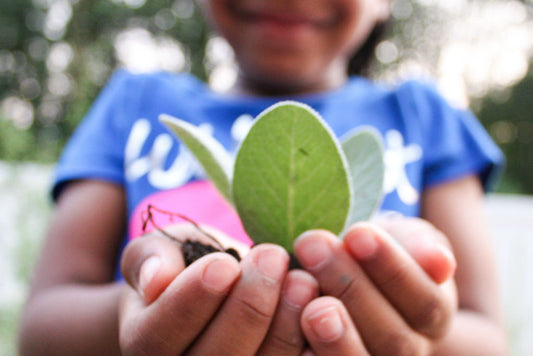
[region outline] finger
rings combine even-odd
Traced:
[[[152,303],[163,291],[170,283],[185,267],[181,251],[179,245],[175,242],[159,234],[155,233],[134,240],[127,245],[122,255],[121,262],[121,272],[127,283],[139,293],[147,304]]]
[[[174,355],[183,353],[194,341],[213,317],[231,288],[240,275],[240,266],[234,258],[224,253],[213,253],[198,260],[185,269],[176,277],[153,303],[147,306],[138,294],[132,292],[127,294],[120,316],[120,329],[121,345],[126,355]]]
[[[357,330],[370,354],[374,355],[391,354],[417,354],[414,350],[424,343],[423,337],[414,332],[369,278],[365,272],[345,249],[341,241],[334,235],[326,231],[317,230],[306,232],[295,241],[295,252],[300,262],[318,281],[322,293],[338,298],[346,307],[354,323]]]
[[[413,329],[430,337],[440,337],[446,332],[455,308],[454,298],[443,290],[433,281],[429,278],[419,266],[405,251],[397,245],[387,233],[369,224],[363,223],[355,225],[348,230],[344,238],[344,243],[347,249],[359,263],[376,286]]]
[[[334,298],[325,296],[314,300],[308,304],[304,310],[302,317],[302,329],[309,343],[314,355],[319,356],[356,355],[360,356],[369,355],[364,346],[362,341],[355,328],[347,311],[341,302]]]
[[[300,325],[300,320],[303,309],[310,301],[318,296],[318,282],[308,273],[301,270],[292,270],[286,276],[283,284],[281,298],[272,323],[268,333],[258,353],[261,356],[266,356],[271,355],[276,356],[301,355],[305,342]]]
[[[287,252],[279,246],[270,244],[262,244],[251,249],[249,253],[241,262],[241,276],[215,317],[204,332],[190,350],[189,355],[251,355],[256,353],[266,335],[273,318],[280,295],[281,285],[286,273],[289,259]]]
[[[440,284],[452,277],[456,268],[456,261],[453,255],[450,244],[445,235],[428,222],[420,218],[404,217],[398,217],[380,218],[376,220],[376,224],[390,234],[413,258],[422,268],[435,282]]]

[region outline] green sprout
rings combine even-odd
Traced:
[[[383,148],[378,134],[371,128],[366,127],[355,130],[339,141],[327,124],[316,111],[304,104],[292,101],[282,101],[270,107],[258,115],[240,147],[234,159],[217,140],[194,125],[167,115],[161,115],[160,119],[191,151],[202,166],[208,177],[226,200],[235,208],[247,233],[255,243],[268,242],[279,244],[291,252],[294,239],[305,231],[313,229],[326,229],[340,236],[348,225],[370,218],[381,202],[384,173]]]

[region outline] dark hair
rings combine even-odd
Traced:
[[[388,30],[390,21],[377,23],[366,41],[355,53],[349,60],[347,71],[348,75],[354,75],[369,76],[372,63],[375,59],[375,49]]]

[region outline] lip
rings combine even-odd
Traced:
[[[234,8],[233,10],[238,17],[243,21],[251,23],[264,24],[275,26],[279,26],[287,28],[294,27],[300,27],[305,26],[322,28],[330,25],[332,21],[326,16],[317,12],[313,12],[301,10],[287,11],[283,9],[267,8]]]
[[[323,27],[326,25],[325,21],[311,17],[307,16],[287,14],[283,14],[271,12],[260,12],[258,13],[252,13],[248,14],[247,18],[251,21],[268,23],[277,24],[281,26],[310,26]]]
[[[306,46],[313,42],[317,35],[321,35],[323,31],[327,29],[331,22],[325,16],[318,13],[296,9],[292,9],[288,10],[275,8],[236,8],[234,13],[242,24],[242,28],[247,34],[247,38],[252,38],[264,47],[293,51],[302,46]]]

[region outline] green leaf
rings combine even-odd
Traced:
[[[352,200],[349,218],[347,222],[347,226],[359,221],[368,220],[381,203],[385,170],[383,154],[383,147],[379,134],[373,128],[365,127],[348,134],[342,141],[342,146],[348,162],[351,178],[352,194]]]
[[[339,143],[331,131],[315,111],[306,105],[294,102],[281,102],[266,110],[257,118],[240,148],[235,162],[233,181],[233,195],[236,208],[246,231],[255,242],[269,241],[279,244],[291,252],[293,240],[304,231],[311,229],[326,229],[336,234],[342,231],[349,213],[351,192],[346,161]]]
[[[231,191],[231,179],[233,167],[233,159],[223,146],[216,139],[199,128],[185,121],[164,114],[160,116],[160,121],[166,125],[187,147],[191,151],[202,166],[208,177],[225,199],[232,204]]]

